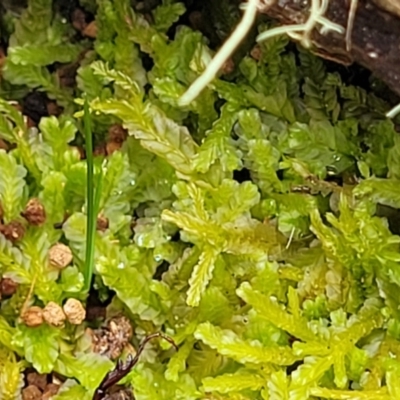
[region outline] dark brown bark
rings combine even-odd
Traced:
[[[321,35],[318,29],[314,29],[311,38],[313,45],[313,51],[321,57],[346,65],[356,62],[368,69],[388,85],[391,90],[400,95],[400,15],[397,8],[393,6],[400,0],[358,0],[358,4],[351,36],[352,45],[350,51],[346,51],[346,33],[342,34],[330,31]],[[301,23],[306,21],[308,17],[308,8],[311,1],[291,0],[278,0],[269,8],[265,8],[264,13],[277,20],[283,25]],[[345,28],[347,27],[350,0],[330,0],[328,9],[324,17]]]

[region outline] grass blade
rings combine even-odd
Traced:
[[[86,251],[84,273],[85,291],[88,291],[90,288],[93,272],[95,244],[95,231],[97,215],[96,214],[94,198],[94,173],[93,150],[92,123],[88,101],[85,99],[84,108],[84,131],[86,152],[87,172],[87,219],[86,242]]]

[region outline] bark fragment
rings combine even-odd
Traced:
[[[400,62],[400,11],[394,2],[390,0],[358,0],[351,36],[351,47],[349,51],[346,50],[346,31],[342,34],[331,31],[322,33],[321,29],[314,29],[311,35],[311,39],[313,47],[312,51],[323,58],[346,65],[356,62],[368,69],[388,85],[391,90],[400,95],[400,72],[399,68]],[[260,11],[277,20],[282,25],[299,24],[303,23],[309,18],[309,7],[312,1],[286,0],[278,0],[271,6]],[[330,0],[325,17],[331,21],[345,28],[347,27],[350,4],[351,0]]]

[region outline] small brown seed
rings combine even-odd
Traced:
[[[42,392],[37,387],[33,385],[29,385],[29,386],[23,389],[22,392],[22,399],[25,400],[41,400]]]
[[[51,383],[47,385],[43,394],[41,400],[49,400],[55,396],[58,392],[60,387],[60,385],[53,383]]]
[[[22,318],[25,324],[30,327],[36,327],[42,325],[42,324],[44,320],[43,315],[43,311],[40,307],[36,306],[32,306],[26,310],[22,316]]]
[[[36,372],[31,372],[27,374],[27,381],[29,385],[32,385],[37,387],[41,390],[44,391],[47,385],[47,376],[43,374],[40,374]]]
[[[86,311],[81,302],[76,299],[72,298],[69,298],[65,304],[64,303],[63,309],[68,321],[72,324],[77,325],[81,324],[85,319],[86,315]]]
[[[49,253],[49,260],[51,265],[59,269],[62,269],[66,267],[71,263],[73,259],[73,255],[71,249],[67,246],[61,243],[56,244],[50,248]]]
[[[61,307],[61,306],[54,302],[49,302],[46,306],[43,311],[43,317],[46,322],[50,325],[57,327],[62,327],[66,318],[66,317]]]

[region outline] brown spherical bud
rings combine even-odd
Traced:
[[[96,38],[98,33],[98,30],[96,21],[93,21],[89,23],[82,32],[83,35],[90,38]]]
[[[24,212],[22,214],[25,219],[32,225],[39,226],[43,224],[45,222],[46,218],[46,214],[44,208],[39,199],[35,198],[31,198],[25,208]]]
[[[46,306],[43,311],[43,317],[46,322],[50,325],[57,327],[62,327],[66,318],[66,317],[61,307],[61,306],[54,302],[49,302]]]
[[[25,232],[25,228],[20,221],[13,221],[5,225],[0,225],[0,233],[2,233],[5,237],[5,238],[13,243],[15,243],[21,239],[24,236]]]
[[[109,139],[110,142],[122,143],[127,139],[128,135],[128,134],[127,130],[123,128],[121,124],[115,124],[111,126],[110,127],[108,131]]]
[[[65,304],[64,303],[63,309],[68,321],[72,324],[77,325],[81,324],[85,319],[86,315],[86,311],[81,302],[76,299],[72,298],[69,298]]]
[[[116,151],[120,150],[122,146],[121,143],[115,142],[108,142],[106,145],[106,151],[107,155],[111,155],[112,154]]]
[[[14,282],[12,279],[8,278],[3,278],[0,283],[0,292],[3,298],[4,297],[9,297],[13,295],[16,291],[18,287],[18,283]]]
[[[73,255],[71,249],[67,246],[61,243],[56,244],[50,248],[49,253],[49,260],[51,265],[59,269],[62,269],[66,267],[71,263],[73,259]]]
[[[97,230],[104,232],[109,226],[109,222],[108,218],[104,217],[103,215],[99,215],[97,219]]]
[[[30,327],[36,327],[42,325],[42,324],[44,320],[43,315],[43,311],[40,307],[36,306],[32,306],[27,309],[22,316],[22,319],[25,324],[26,325]]]
[[[22,399],[25,400],[41,400],[42,396],[42,391],[41,393],[40,389],[33,385],[29,385],[29,386],[23,389],[22,392]]]

